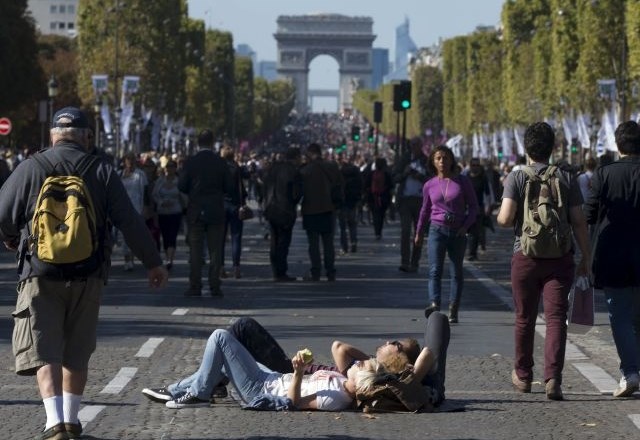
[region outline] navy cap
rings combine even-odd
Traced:
[[[54,116],[52,122],[52,129],[57,127],[64,128],[72,127],[75,128],[90,128],[89,123],[85,114],[79,109],[75,107],[66,107],[57,111]]]

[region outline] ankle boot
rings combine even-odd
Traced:
[[[458,323],[458,314],[459,304],[458,302],[454,302],[450,304],[449,309],[449,322],[452,323]]]
[[[439,302],[435,301],[431,302],[429,306],[426,307],[424,311],[425,317],[425,318],[429,318],[429,317],[434,311],[438,311],[440,310],[440,306]]]

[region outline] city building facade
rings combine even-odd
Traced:
[[[44,35],[58,35],[70,37],[75,37],[77,34],[77,26],[78,0],[28,0],[28,8],[34,20],[37,31]]]

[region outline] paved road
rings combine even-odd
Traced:
[[[338,258],[338,282],[275,284],[270,281],[267,243],[263,238],[263,229],[255,219],[246,223],[241,280],[224,280],[224,299],[182,297],[187,281],[186,248],[180,247],[169,287],[159,292],[147,289],[142,268],[138,265],[133,272],[122,272],[122,261],[115,257],[113,275],[103,297],[98,348],[92,360],[90,378],[80,413],[89,438],[103,439],[424,439],[617,439],[640,438],[640,409],[637,398],[615,400],[605,393],[618,377],[616,356],[601,299],[597,303],[597,326],[586,335],[571,335],[564,380],[565,402],[546,401],[543,385],[535,381],[532,395],[514,394],[510,384],[513,349],[509,285],[510,230],[489,234],[490,246],[479,262],[465,263],[466,281],[459,325],[453,326],[447,373],[447,409],[461,411],[426,414],[377,414],[371,417],[357,412],[326,413],[310,412],[273,413],[243,411],[230,399],[222,399],[209,408],[174,411],[148,401],[140,393],[141,388],[166,384],[196,369],[207,337],[213,329],[226,326],[239,316],[253,315],[275,335],[288,353],[308,346],[318,360],[330,360],[329,343],[335,339],[347,340],[371,352],[384,341],[407,335],[420,338],[424,321],[422,311],[426,301],[426,272],[423,265],[417,274],[399,273],[398,223],[388,224],[380,241],[374,241],[371,226],[362,226],[358,253]],[[13,256],[4,252],[0,256],[0,415],[5,439],[29,439],[41,428],[46,417],[33,380],[14,375],[10,342],[15,291]],[[301,276],[308,267],[304,234],[297,225],[290,258],[292,274]],[[535,380],[542,378],[541,335],[536,340]]]

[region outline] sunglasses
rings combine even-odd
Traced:
[[[398,350],[398,351],[402,352],[404,348],[403,344],[399,341],[396,340],[388,342],[389,345],[394,345]]]

